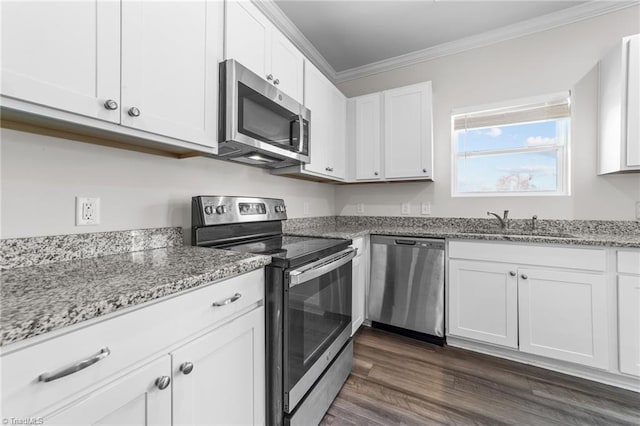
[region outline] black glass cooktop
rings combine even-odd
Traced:
[[[302,260],[306,261],[314,258],[318,258],[341,250],[349,245],[351,241],[342,239],[290,236],[283,235],[244,243],[225,247],[225,249],[247,253],[265,255],[271,256],[275,261],[278,260],[289,263],[298,260]]]

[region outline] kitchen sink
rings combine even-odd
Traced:
[[[465,229],[459,231],[460,233],[465,234],[481,235],[507,237],[542,237],[546,238],[569,239],[577,238],[577,236],[572,234],[560,232],[552,232],[538,231],[540,232],[533,231],[533,232],[510,230],[463,230]]]

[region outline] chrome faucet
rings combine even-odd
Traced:
[[[508,218],[509,210],[504,210],[503,217],[501,217],[496,213],[487,211],[487,215],[489,216],[493,215],[494,216],[499,220],[501,229],[507,229],[508,225]]]

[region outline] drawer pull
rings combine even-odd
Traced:
[[[43,373],[38,377],[38,381],[45,382],[50,382],[80,371],[94,364],[110,355],[111,353],[110,349],[107,347],[101,349],[98,353],[84,360],[78,362],[73,365],[61,369],[55,372],[51,373]]]
[[[218,302],[213,302],[212,306],[215,307],[221,307],[235,302],[241,298],[243,296],[239,293],[235,293],[233,296],[222,301]]]

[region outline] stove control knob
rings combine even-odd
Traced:
[[[213,207],[209,205],[208,205],[204,207],[204,211],[206,215],[210,215],[213,214]]]
[[[278,213],[284,213],[286,210],[284,205],[278,205],[276,206],[275,207],[275,212]]]
[[[216,213],[219,214],[223,214],[227,211],[225,206],[224,205],[220,205],[216,207]]]

